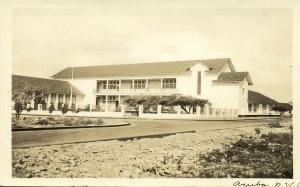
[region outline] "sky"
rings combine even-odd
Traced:
[[[120,4],[103,0],[103,4],[97,2],[97,6],[92,5],[81,7],[56,7],[32,8],[28,7],[14,8],[13,13],[13,74],[41,77],[48,78],[66,67],[117,64],[153,62],[218,58],[231,58],[237,71],[248,71],[254,83],[249,89],[258,91],[280,102],[292,102],[292,54],[293,28],[292,11],[288,9],[241,9],[237,8],[223,9],[211,9],[195,6],[191,8],[176,6],[168,6],[169,0],[162,6],[149,5],[145,0],[135,4],[125,3]]]

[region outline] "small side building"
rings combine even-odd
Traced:
[[[42,91],[43,99],[41,103],[37,103],[33,100],[29,103],[27,103],[27,107],[30,107],[35,110],[47,110],[50,106],[52,102],[56,110],[60,110],[64,104],[68,104],[69,108],[71,108],[72,104],[76,105],[81,102],[84,97],[84,94],[70,83],[71,82],[66,81],[49,79],[33,77],[17,75],[12,75],[12,91],[17,90],[24,90],[24,89],[33,91],[38,90]],[[72,101],[71,98],[71,87],[72,89]]]
[[[278,115],[280,114],[274,111],[271,111],[272,107],[279,104],[277,101],[270,98],[258,92],[248,90],[248,109],[247,116],[255,116],[274,115]]]

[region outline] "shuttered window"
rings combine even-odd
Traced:
[[[201,72],[198,72],[197,83],[197,95],[201,95]]]

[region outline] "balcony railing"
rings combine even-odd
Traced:
[[[178,89],[94,89],[93,92],[95,94],[135,94],[133,93],[140,94],[173,94],[178,93]]]

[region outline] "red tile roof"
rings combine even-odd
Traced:
[[[242,81],[246,78],[248,82],[249,85],[253,85],[253,83],[250,76],[248,72],[225,72],[221,73],[217,80],[214,80],[214,82],[238,82]]]
[[[71,93],[71,85],[69,82],[65,81],[49,79],[33,77],[17,75],[12,75],[12,90],[18,90],[24,88],[32,90],[41,89],[44,94],[54,93],[59,94],[63,94],[70,95]],[[73,86],[72,89],[72,94],[75,95],[85,95],[79,90]]]
[[[188,71],[190,67],[198,63],[202,64],[208,67],[208,71],[213,73],[218,72],[223,68],[225,64],[229,64],[231,71],[235,71],[233,64],[229,58],[223,58],[221,59],[215,59],[197,60],[181,61],[161,62],[149,63],[129,64],[109,65],[95,66],[77,67],[73,67],[73,77],[76,78],[92,78],[101,77],[124,76],[137,76],[158,75],[163,75],[183,73]],[[65,78],[72,78],[72,68],[69,67],[51,76],[56,79]]]

